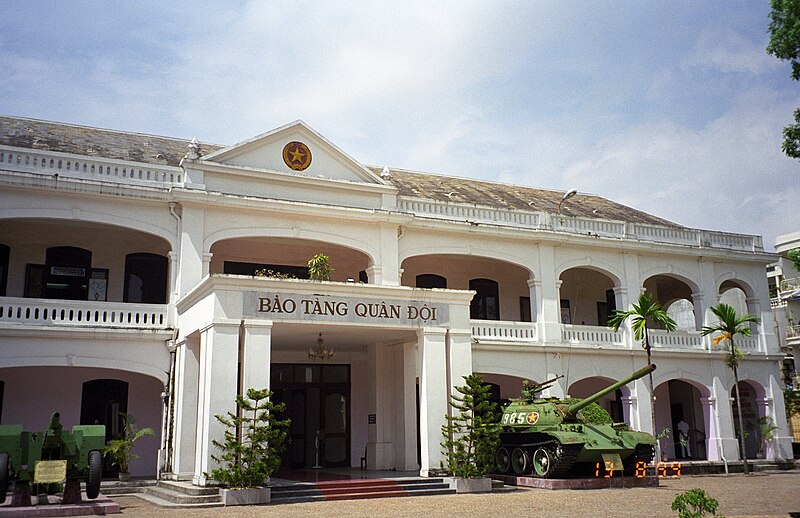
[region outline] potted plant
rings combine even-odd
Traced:
[[[761,459],[765,457],[765,447],[774,437],[774,432],[778,429],[771,417],[766,416],[762,416],[757,419],[757,425],[759,429],[761,438],[759,444],[758,455]]]
[[[222,454],[211,457],[222,465],[211,471],[210,476],[221,485],[220,495],[224,505],[239,505],[265,503],[270,502],[271,492],[268,486],[269,478],[280,466],[289,420],[280,420],[275,416],[286,408],[284,404],[271,402],[271,390],[249,388],[245,396],[238,395],[236,399],[237,413],[228,412],[225,416],[215,415],[216,419],[226,427],[223,441],[213,440],[213,445],[220,450]]]
[[[330,281],[332,273],[336,270],[331,265],[329,257],[321,253],[318,253],[309,260],[307,264],[309,273],[310,280]]]
[[[472,374],[464,377],[466,386],[456,387],[457,395],[452,395],[449,403],[453,411],[451,415],[445,415],[447,422],[442,428],[444,439],[442,446],[446,449],[447,463],[444,467],[452,477],[447,480],[457,492],[491,492],[491,479],[484,476],[494,468],[495,452],[499,444],[500,430],[496,414],[496,405],[491,399],[491,390],[483,381],[480,375]]]
[[[110,440],[103,449],[103,455],[109,454],[113,460],[112,465],[119,466],[119,472],[118,477],[120,481],[130,481],[129,463],[140,456],[132,453],[135,442],[145,436],[152,436],[156,434],[153,429],[148,427],[146,428],[138,429],[133,416],[126,413],[120,413],[122,424],[122,431],[120,437]]]

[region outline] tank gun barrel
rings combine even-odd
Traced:
[[[573,416],[578,412],[592,403],[595,402],[607,394],[633,381],[641,378],[654,371],[656,368],[655,364],[650,364],[645,367],[638,370],[625,378],[590,396],[567,407],[566,414]]]

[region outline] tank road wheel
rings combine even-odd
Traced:
[[[552,476],[555,470],[556,459],[548,449],[544,448],[537,448],[533,455],[533,468],[537,476],[541,478],[548,478]]]
[[[496,466],[499,471],[503,474],[509,473],[511,466],[511,455],[506,447],[500,447],[497,451],[495,459]]]
[[[10,469],[9,464],[9,457],[7,453],[0,453],[0,502],[4,501],[5,499],[8,487]]]
[[[94,499],[98,497],[100,489],[100,485],[102,474],[102,456],[99,450],[93,450],[89,452],[88,461],[88,476],[86,484],[86,496],[90,499]]]
[[[515,474],[519,476],[529,474],[531,470],[530,461],[530,457],[528,453],[520,448],[515,448],[511,454],[511,465]]]

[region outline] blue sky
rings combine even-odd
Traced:
[[[789,66],[766,54],[769,1],[713,1],[351,2],[51,2],[6,0],[0,20],[0,113],[228,144],[233,144],[300,118],[360,162],[564,190],[573,187],[621,202],[690,227],[764,235],[767,250],[779,234],[800,231],[800,163],[780,154],[781,130],[800,103],[800,83],[789,80]]]

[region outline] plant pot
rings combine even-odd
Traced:
[[[457,493],[466,493],[491,492],[492,488],[492,481],[489,477],[473,478],[445,477],[444,481],[449,484],[451,489],[455,489]]]
[[[222,503],[226,506],[233,505],[253,505],[270,503],[271,499],[271,489],[267,487],[245,489],[239,488],[221,488],[219,491]]]
[[[119,472],[118,475],[118,480],[124,482],[130,481],[131,480],[131,476],[129,472]]]

